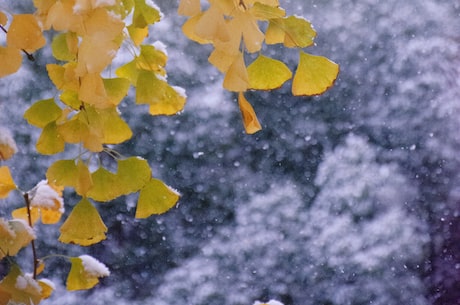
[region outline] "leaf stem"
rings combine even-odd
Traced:
[[[33,258],[33,279],[36,279],[37,275],[37,270],[39,265],[39,261],[37,257],[37,254],[34,240],[32,239],[31,243]],[[26,204],[28,220],[30,228],[31,227],[33,227],[31,212],[31,205],[29,195],[26,191],[23,195]]]

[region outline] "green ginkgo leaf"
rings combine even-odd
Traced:
[[[164,213],[173,207],[177,202],[180,196],[178,192],[172,189],[162,182],[161,180],[152,178],[144,187],[140,192],[139,199],[137,205],[135,216],[137,218],[146,218],[152,215],[156,214],[160,214]]]
[[[288,80],[292,77],[292,73],[288,67],[281,61],[270,58],[263,55],[259,55],[256,60],[249,65],[247,69],[249,80],[249,85],[250,89],[263,90],[270,90],[275,89],[280,87]]]

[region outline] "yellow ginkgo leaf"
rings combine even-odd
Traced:
[[[170,86],[166,81],[159,78],[154,72],[148,71],[141,71],[138,77],[136,87],[136,103],[141,104],[148,104],[151,106],[149,112],[153,115],[172,115],[182,110],[186,102],[185,92],[177,87]]]
[[[258,120],[254,110],[250,103],[247,100],[242,92],[240,92],[238,98],[239,107],[242,115],[244,127],[247,134],[252,134],[262,129],[262,128]]]
[[[148,35],[149,31],[149,29],[148,27],[144,27],[140,28],[133,25],[129,25],[131,26],[127,26],[127,29],[130,37],[133,42],[136,46],[139,46],[142,42]]]
[[[79,159],[77,162],[77,184],[73,187],[75,187],[75,191],[80,195],[85,196],[88,191],[92,186],[93,184],[91,175],[87,165],[81,160]]]
[[[91,175],[86,165],[82,160],[78,160],[76,164],[74,160],[58,160],[49,167],[46,174],[47,179],[49,182],[58,186],[69,187],[73,187],[78,194],[84,196],[93,185]]]
[[[21,219],[25,221],[28,221],[29,219],[29,215],[27,207],[21,207],[23,208],[19,208],[12,211],[12,217],[16,219]],[[40,216],[40,212],[38,208],[32,208],[31,206],[30,212],[30,216],[32,224],[34,224],[39,220]]]
[[[294,96],[308,95],[308,96],[321,94],[332,86],[339,73],[339,66],[327,58],[320,56],[313,55],[300,51],[300,56],[299,63],[292,82],[292,92]]]
[[[142,28],[157,22],[162,18],[159,8],[151,6],[152,2],[146,3],[146,0],[134,0],[134,2],[133,23],[137,27]]]
[[[120,193],[126,195],[138,191],[145,186],[148,181],[150,181],[152,173],[151,174],[151,169],[148,163],[145,159],[138,157],[129,157],[131,158],[122,159],[118,160],[118,169],[117,174],[118,186]]]
[[[167,60],[166,48],[160,43],[156,43],[156,47],[153,45],[141,45],[140,49],[140,53],[136,60],[136,64],[137,68],[142,70],[158,72],[162,71],[165,66],[166,66]]]
[[[266,34],[266,41],[268,44],[279,43],[283,42],[286,47],[295,48],[295,47],[304,48],[312,45],[316,36],[316,32],[309,21],[301,17],[294,16],[290,16],[285,18],[280,18],[270,19]]]
[[[275,89],[280,87],[288,80],[292,77],[292,73],[288,67],[281,61],[270,58],[263,55],[259,55],[257,59],[247,67],[250,89],[264,90],[268,90]]]
[[[65,143],[58,131],[56,123],[54,121],[47,124],[44,128],[36,144],[37,151],[41,153],[46,155],[50,155],[58,153],[64,150],[65,147]]]
[[[211,40],[209,39],[204,38],[198,35],[195,31],[197,24],[201,19],[203,14],[205,13],[202,12],[190,18],[183,24],[182,29],[183,34],[189,39],[198,43],[202,44],[206,44],[211,43]]]
[[[42,31],[34,15],[30,14],[16,14],[18,15],[13,15],[13,19],[9,28],[7,35],[7,42],[8,46],[14,47],[18,49],[22,49],[29,52],[33,52],[42,47],[47,43],[42,33]]]
[[[48,169],[46,173],[46,177],[49,182],[62,187],[69,186],[75,186],[77,182],[77,178],[78,174],[77,167],[74,160],[58,160],[52,164]]]
[[[10,158],[17,152],[17,148],[16,143],[9,129],[0,126],[0,161],[2,160],[6,160]]]
[[[156,103],[150,104],[149,111],[150,115],[173,115],[183,110],[186,102],[186,96],[185,91],[182,87],[174,86],[170,86],[169,84],[165,87],[165,91],[162,99]]]
[[[0,25],[4,25],[2,26],[6,25],[8,19],[5,13],[1,11],[0,12]]]
[[[66,243],[74,243],[83,246],[88,246],[99,242],[106,239],[106,235],[107,229],[96,208],[84,197],[74,208],[60,229],[59,241]]]
[[[40,286],[41,290],[41,297],[42,299],[46,299],[50,297],[55,288],[54,284],[48,280],[46,279],[39,279],[37,281]]]
[[[16,186],[11,175],[9,168],[6,166],[1,166],[0,169],[0,200],[1,198],[5,198],[8,196],[9,192],[17,188],[16,187]]]
[[[247,90],[249,86],[249,79],[247,69],[244,62],[244,58],[242,53],[239,53],[239,55],[235,57],[235,59],[228,69],[223,82],[223,87],[230,91],[239,92],[243,92]]]
[[[131,138],[133,134],[127,123],[121,118],[117,108],[113,107],[111,108],[101,109],[95,112],[97,113],[98,119],[103,137],[104,144],[116,144],[121,143]],[[91,132],[92,125],[90,123],[89,127]],[[94,122],[97,119],[93,119]],[[87,109],[92,111],[92,109]]]
[[[200,13],[201,9],[200,0],[181,0],[179,4],[178,10],[177,10],[179,15],[188,16],[194,16]]]
[[[20,219],[13,219],[8,222],[10,227],[15,234],[13,241],[9,243],[8,251],[7,251],[9,255],[13,256],[17,254],[21,249],[28,245],[33,240],[36,238],[34,231],[29,225],[27,221]]]
[[[250,12],[256,19],[261,20],[267,20],[276,18],[280,18],[284,17],[286,13],[284,9],[281,8],[276,5],[271,5],[262,3],[258,1],[254,3],[254,4],[249,10]]]
[[[152,178],[145,186],[141,189],[135,215],[136,218],[146,218],[154,214],[160,214],[164,213],[173,207],[177,202],[180,196],[178,192],[172,189],[165,184],[160,180]]]
[[[70,61],[75,60],[77,55],[78,49],[78,38],[76,34],[72,32],[64,32],[66,33],[61,33],[54,36],[51,46],[53,55],[56,59],[64,61]]]
[[[234,62],[236,57],[238,56],[238,52],[234,54],[227,52],[225,49],[217,48],[213,50],[208,58],[208,61],[214,66],[222,73],[226,73],[229,68],[233,62]]]
[[[89,289],[93,287],[99,282],[99,278],[111,275],[106,266],[94,258],[88,255],[82,255],[78,257],[74,257],[70,258],[71,265],[71,269],[69,273],[66,281],[66,285],[67,289],[71,291],[78,290],[82,290]]]
[[[117,76],[121,78],[126,79],[133,85],[135,85],[137,81],[138,75],[140,70],[138,68],[136,62],[136,60],[133,60],[123,65],[118,68],[117,68],[115,72]]]
[[[80,88],[78,92],[78,98],[82,101],[94,106],[97,108],[106,108],[115,106],[111,102],[107,95],[102,77],[99,73],[88,73],[80,78]]]
[[[52,122],[57,120],[62,114],[62,109],[55,103],[54,99],[50,99],[42,100],[36,102],[24,113],[24,117],[28,123],[32,125],[40,128],[44,128],[48,124]]]
[[[58,89],[63,90],[70,90],[76,92],[79,90],[80,84],[79,78],[76,74],[75,70],[76,68],[76,63],[71,62],[66,64],[62,66],[55,64],[47,64],[46,67],[48,75],[53,83]]]
[[[118,186],[117,180],[117,176],[113,173],[109,171],[102,167],[101,167],[91,174],[92,178],[93,184],[92,188],[87,192],[87,196],[97,201],[101,201],[103,202],[113,200],[121,195]]]
[[[112,105],[118,105],[127,94],[130,86],[130,84],[129,80],[122,78],[112,78],[108,79],[103,79],[103,82],[107,96],[109,100]]]
[[[208,40],[229,41],[231,36],[228,25],[224,18],[223,12],[216,5],[212,5],[201,15],[196,15],[201,17],[196,21],[194,32],[196,35],[202,39]]]
[[[22,61],[22,57],[20,53],[19,49],[18,49],[11,47],[6,47],[0,46],[0,62],[2,63],[0,66],[0,77],[4,77],[4,76],[12,74],[19,70],[21,66]]]
[[[0,283],[0,300],[3,300],[5,298],[5,294],[1,292],[7,292],[8,298],[8,302],[1,304],[19,304],[30,305],[39,304],[42,299],[41,289],[40,286],[35,279],[32,278],[32,275],[28,274],[24,274],[15,263],[11,268],[8,274],[4,277]]]
[[[29,191],[30,205],[32,209],[39,209],[41,213],[42,219],[42,223],[47,224],[52,224],[56,223],[60,220],[61,216],[64,212],[64,204],[61,190],[56,190],[56,186],[51,186],[46,180],[42,180],[31,190]]]

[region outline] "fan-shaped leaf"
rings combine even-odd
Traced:
[[[24,113],[24,117],[28,123],[32,125],[40,128],[44,128],[48,124],[52,122],[57,120],[62,114],[62,109],[55,103],[54,99],[48,99],[42,100],[36,102]]]
[[[65,146],[65,142],[59,133],[57,129],[56,122],[53,121],[47,124],[44,128],[36,144],[37,151],[43,154],[48,155],[55,154],[60,152],[64,150]]]
[[[22,61],[22,57],[19,50],[15,48],[9,47],[4,47],[0,46],[0,62],[2,63],[0,66],[0,77],[3,77],[7,75],[12,74],[19,70],[21,66]]]
[[[225,76],[223,84],[224,88],[230,91],[238,92],[242,92],[246,91],[249,86],[249,79],[247,70],[244,61],[243,55],[241,52],[235,59],[233,63],[230,66]]]
[[[140,192],[139,199],[137,205],[135,217],[138,218],[146,218],[154,214],[161,214],[167,211],[175,205],[178,200],[180,196],[178,192],[172,189],[166,185],[160,180],[152,178],[144,187]]]
[[[320,56],[311,55],[302,51],[301,50],[299,63],[293,79],[292,88],[292,93],[297,96],[302,95],[317,95],[322,93],[332,86],[339,72],[339,66],[335,63],[324,57]]]
[[[36,18],[31,14],[16,14],[18,15],[13,15],[13,19],[9,28],[7,35],[7,42],[8,46],[17,48],[18,49],[23,49],[29,52],[33,52],[38,49],[42,47],[46,44],[46,41],[42,34],[42,32]]]
[[[95,207],[84,197],[74,208],[60,229],[61,234],[59,237],[59,241],[66,243],[74,243],[83,246],[88,246],[100,242],[106,238],[107,227],[105,225]]]
[[[275,89],[280,87],[288,80],[292,77],[292,73],[288,67],[282,62],[262,55],[259,55],[257,59],[247,67],[250,89],[264,90],[268,90]]]

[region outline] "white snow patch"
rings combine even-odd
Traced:
[[[82,260],[82,262],[85,272],[86,272],[90,275],[96,277],[100,277],[109,276],[110,272],[108,268],[102,263],[96,259],[91,256],[87,255],[82,255],[78,257]]]
[[[166,45],[162,42],[157,40],[158,41],[153,42],[152,46],[157,50],[163,53],[167,56],[168,56],[167,49]]]
[[[16,280],[15,287],[16,288],[20,290],[24,290],[32,288],[34,290],[38,292],[41,292],[41,288],[37,281],[34,280],[31,274],[26,274],[24,275],[19,275]]]
[[[37,207],[56,210],[58,204],[58,211],[64,214],[64,206],[62,198],[55,190],[48,185],[47,180],[41,180],[31,192],[32,197],[31,201],[31,205]]]
[[[263,303],[259,301],[254,302],[254,304],[252,305],[284,305],[284,304],[276,300],[270,300],[269,302],[265,303]]]

